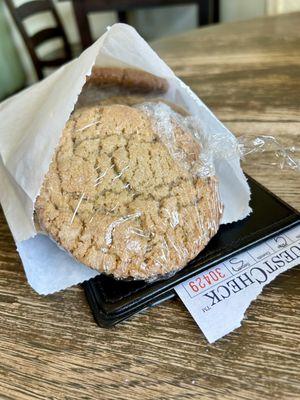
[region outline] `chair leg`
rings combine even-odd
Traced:
[[[128,23],[128,20],[126,11],[125,11],[121,10],[123,11],[118,11],[118,21],[122,23]]]
[[[219,0],[198,0],[198,25],[201,26],[206,25],[211,23],[215,23],[219,22]]]
[[[213,18],[212,22],[215,23],[221,22],[220,21],[220,7],[219,0],[213,0]]]
[[[198,5],[198,25],[200,26],[207,25],[209,22],[209,4],[210,0],[199,0]]]
[[[85,1],[89,1],[87,0],[72,0],[76,20],[81,40],[82,48],[83,50],[88,47],[93,43],[92,37],[88,20],[87,13],[85,5]]]

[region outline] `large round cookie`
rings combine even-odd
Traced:
[[[198,177],[193,171],[199,157],[200,147],[174,120],[172,136],[174,140],[170,147],[167,139],[158,131],[154,119],[143,110],[125,105],[108,105],[80,109],[73,113],[66,125],[59,144],[35,205],[36,215],[41,227],[65,249],[71,253],[76,259],[88,266],[119,278],[133,277],[143,279],[153,278],[182,268],[202,250],[219,227],[221,211],[216,180],[213,176],[205,179]]]

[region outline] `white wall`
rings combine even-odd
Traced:
[[[265,15],[266,11],[266,5],[264,0],[220,0],[220,18],[222,22],[227,22],[232,21],[243,20],[257,17]]]
[[[129,23],[136,27],[136,28],[146,40],[150,41],[161,37],[178,33],[191,29],[196,28],[198,23],[197,18],[197,5],[191,5],[185,6],[179,5],[181,6],[162,7],[158,8],[158,7],[146,10],[138,10],[130,13]]]
[[[266,0],[266,10],[269,16],[270,15],[291,12],[300,10],[300,0]]]
[[[220,17],[222,22],[236,21],[241,20],[249,19],[261,16],[268,15],[273,15],[283,13],[291,12],[300,10],[300,0],[220,0]]]

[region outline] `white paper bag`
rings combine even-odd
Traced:
[[[60,248],[47,236],[36,233],[33,221],[34,202],[39,192],[65,124],[71,113],[83,86],[94,64],[100,66],[130,67],[143,70],[168,80],[170,88],[163,97],[185,108],[193,115],[200,118],[205,131],[212,135],[219,134],[229,146],[236,146],[235,138],[220,122],[194,93],[181,81],[176,77],[172,71],[137,33],[132,27],[124,24],[115,24],[78,58],[65,65],[47,78],[4,102],[0,106],[0,177],[1,183],[0,200],[21,257],[29,283],[39,294],[48,294],[81,282],[95,276],[97,272],[81,264]],[[249,214],[250,190],[245,177],[240,167],[238,152],[225,151],[221,143],[215,154],[215,167],[219,182],[221,199],[224,205],[224,212],[222,223],[229,223],[243,218]]]

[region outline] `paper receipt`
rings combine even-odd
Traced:
[[[240,326],[246,310],[250,304],[258,295],[262,291],[263,287],[273,280],[276,276],[300,263],[300,223],[298,225],[263,242],[213,267],[198,274],[175,287],[177,293],[210,343],[212,343]]]

